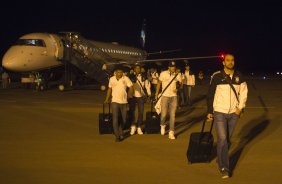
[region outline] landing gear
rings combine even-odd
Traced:
[[[71,80],[69,81],[59,85],[58,87],[59,91],[64,91],[68,89],[68,90],[73,89],[73,82],[74,84],[73,80]]]
[[[35,89],[38,91],[43,91],[44,89],[42,82],[43,83],[42,77],[43,76],[38,73],[36,73],[35,76]]]
[[[38,91],[43,91],[47,89],[48,87],[48,85],[47,80],[42,76],[45,76],[39,73],[36,73],[35,76],[35,89]]]
[[[106,86],[105,85],[101,85],[100,89],[102,90],[100,91],[105,91],[106,90]]]
[[[36,87],[35,87],[37,91],[41,91],[45,90],[45,87],[43,85],[39,84],[40,85],[36,85]]]

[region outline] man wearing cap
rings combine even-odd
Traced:
[[[158,85],[158,81],[159,75],[156,69],[157,68],[150,68],[148,72],[148,77],[147,77],[148,79],[151,83],[152,94],[155,94],[157,83]]]
[[[181,76],[177,73],[176,72],[176,65],[175,61],[171,61],[169,64],[168,70],[161,72],[156,90],[155,98],[157,101],[160,88],[161,85],[162,87],[162,91],[164,91],[161,98],[161,120],[160,124],[161,128],[161,135],[165,135],[165,131],[167,114],[169,114],[169,139],[175,139],[174,131],[175,119],[175,115],[177,107],[177,90],[176,85],[177,81],[179,81],[182,88],[182,83]],[[165,91],[163,90],[166,89]]]
[[[150,82],[147,80],[145,75],[141,73],[141,66],[137,63],[134,68],[134,74],[130,76],[130,78],[133,83],[133,90],[134,88],[133,98],[129,100],[129,119],[131,123],[131,128],[130,135],[134,135],[137,129],[138,136],[143,134],[141,126],[143,122],[144,103],[145,103],[146,98],[151,96],[151,92],[150,88],[151,88]],[[135,115],[135,107],[137,103],[138,113],[137,120],[136,122]]]
[[[195,76],[191,70],[190,71],[190,67],[188,63],[186,63],[185,66],[185,71],[184,75],[185,79],[184,84],[184,101],[185,105],[191,105],[191,95],[192,87],[196,86],[195,85]]]
[[[123,128],[125,124],[126,120],[126,112],[127,114],[126,104],[128,103],[127,98],[132,98],[133,89],[133,85],[131,81],[128,77],[124,75],[123,70],[123,69],[119,67],[115,71],[115,75],[110,78],[108,88],[109,86],[107,93],[105,101],[105,103],[109,103],[109,99],[112,94],[112,102],[111,102],[113,117],[113,125],[114,133],[116,137],[116,142],[119,142],[123,140]],[[121,112],[122,118],[122,122],[119,123],[118,119],[119,113],[120,112]],[[128,95],[127,92],[127,88],[129,88]]]

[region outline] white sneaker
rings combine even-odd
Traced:
[[[138,126],[137,131],[138,135],[143,135],[142,129],[139,127]]]
[[[160,129],[161,135],[165,135],[165,131],[166,125],[160,125],[161,127],[161,131]]]
[[[175,131],[169,131],[169,135],[168,138],[174,140],[175,139],[174,132]]]
[[[130,135],[134,135],[136,130],[136,126],[131,126],[131,128]]]

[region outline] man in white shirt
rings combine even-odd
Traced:
[[[159,76],[159,75],[156,69],[154,68],[150,68],[150,70],[148,72],[148,78],[152,85],[151,84],[152,93],[155,93],[157,84],[158,84]]]
[[[7,88],[9,83],[9,76],[7,72],[3,72],[2,75],[2,85],[3,89]]]
[[[110,78],[109,83],[108,89],[105,101],[105,103],[109,103],[109,99],[112,94],[111,107],[112,105],[113,121],[113,125],[114,133],[116,137],[116,142],[119,142],[123,140],[123,128],[125,124],[126,120],[126,112],[127,114],[126,106],[127,102],[128,104],[127,98],[132,98],[133,89],[133,85],[129,78],[128,77],[124,75],[123,70],[122,68],[119,68],[115,70],[115,74],[114,76]],[[118,120],[119,112],[121,112],[122,118],[122,122],[119,123]],[[127,88],[129,88],[128,95],[127,92]]]
[[[191,70],[190,71],[190,67],[189,64],[185,64],[185,70],[184,77],[185,75],[184,87],[183,85],[184,89],[184,101],[185,105],[191,105],[191,95],[192,87],[196,86],[195,85],[195,76]]]
[[[146,78],[141,72],[141,66],[137,64],[134,68],[134,74],[130,76],[132,83],[133,81],[133,88],[134,90],[133,97],[129,102],[129,117],[131,124],[131,128],[130,135],[134,135],[137,127],[137,132],[140,136],[141,135],[143,134],[141,126],[143,122],[144,103],[145,103],[146,98],[151,96],[151,92],[150,87],[151,87],[150,83]],[[137,103],[138,113],[137,120],[136,122],[135,115],[135,107]]]
[[[161,128],[161,135],[165,135],[165,131],[167,115],[168,113],[170,118],[169,121],[169,139],[175,139],[174,132],[175,119],[175,115],[177,107],[177,90],[176,85],[177,81],[180,82],[182,88],[182,84],[181,75],[177,73],[176,72],[176,66],[175,61],[171,61],[169,64],[168,70],[161,72],[156,90],[155,98],[157,101],[160,88],[161,85],[162,87],[162,91],[164,91],[161,98],[161,120],[160,124]]]

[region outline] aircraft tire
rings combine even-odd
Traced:
[[[59,91],[64,91],[65,90],[65,86],[62,84],[58,86]]]

